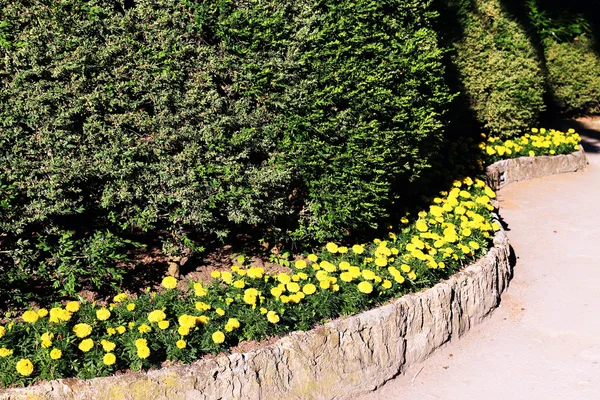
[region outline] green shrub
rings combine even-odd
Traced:
[[[540,114],[545,108],[543,97],[544,93],[544,76],[539,58],[526,31],[501,5],[501,0],[484,0],[470,1],[448,1],[457,8],[462,34],[457,39],[452,59],[455,64],[460,83],[478,120],[486,130],[495,135],[511,136],[519,133],[537,122]]]
[[[62,252],[61,234],[72,231],[73,249],[82,249],[100,232],[109,232],[115,243],[122,243],[131,232],[156,231],[171,237],[164,247],[178,252],[195,246],[194,238],[213,236],[223,238],[233,231],[250,228],[279,239],[289,238],[305,242],[339,237],[348,231],[374,227],[388,216],[405,183],[419,177],[440,142],[446,106],[452,98],[443,80],[444,72],[428,0],[335,2],[310,0],[270,2],[140,0],[126,8],[122,2],[95,0],[42,0],[29,3],[0,0],[0,171],[0,186],[10,188],[10,196],[3,194],[0,224],[13,264],[9,268],[43,274],[40,279],[58,280],[60,262],[38,268],[41,257],[39,243],[50,243],[42,249],[53,260]],[[103,279],[114,277],[107,265],[101,266]],[[116,245],[114,251],[123,255],[130,246]],[[94,268],[96,261],[88,257],[85,262]]]
[[[592,39],[582,35],[577,41],[559,43],[554,41],[548,41],[545,52],[547,60],[548,76],[549,84],[554,100],[561,111],[569,115],[587,115],[600,113],[600,58],[593,48]]]

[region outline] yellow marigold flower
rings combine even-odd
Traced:
[[[118,326],[116,329],[117,333],[120,334],[121,334],[125,333],[126,329],[124,326]]]
[[[105,352],[110,352],[114,350],[116,346],[116,344],[112,342],[105,340],[101,340],[101,345],[103,348]]]
[[[215,310],[215,314],[216,313],[221,316],[222,316],[226,313],[225,312],[222,308],[218,308]]]
[[[236,280],[233,284],[234,287],[240,289],[245,287],[245,283],[244,281],[240,279],[241,280]]]
[[[98,320],[103,321],[104,321],[110,318],[111,314],[111,312],[107,309],[103,307],[103,308],[100,309],[96,311],[96,316]]]
[[[297,293],[299,290],[300,292],[300,286],[298,283],[294,282],[289,282],[291,283],[286,284],[286,289],[291,293]]]
[[[275,287],[271,288],[270,292],[273,297],[278,298],[283,294],[284,289],[279,287]]]
[[[349,253],[348,252],[348,248],[344,246],[340,246],[339,248],[338,246],[338,253],[343,254]]]
[[[193,288],[197,297],[204,297],[208,292],[206,288],[204,288],[202,284],[198,282],[196,282],[195,284],[194,282]]]
[[[19,374],[23,376],[27,376],[31,375],[34,369],[34,367],[32,363],[29,359],[21,359],[17,362],[16,367],[16,369]]]
[[[177,285],[177,280],[175,277],[169,276],[165,276],[167,277],[164,277],[161,283],[162,286],[168,289],[174,289]]]
[[[90,335],[92,331],[92,327],[89,325],[85,323],[78,323],[80,324],[76,324],[73,328],[73,331],[78,338],[84,338]]]
[[[196,318],[197,322],[204,324],[207,324],[210,320],[210,318],[206,316],[203,315]]]
[[[113,301],[116,303],[120,303],[124,301],[128,298],[128,295],[125,293],[121,293],[114,296]]]
[[[7,357],[13,354],[13,350],[8,349],[4,347],[0,348],[0,357]]]
[[[147,345],[147,340],[143,338],[139,338],[141,339],[136,339],[136,341],[134,343],[136,347],[146,347]]]
[[[291,278],[288,274],[284,273],[279,273],[276,278],[281,283],[286,284],[290,282],[291,282]]]
[[[478,250],[480,247],[478,243],[474,241],[470,241],[469,244],[470,247],[474,250]]]
[[[176,344],[177,348],[182,349],[186,347],[186,342],[183,340],[181,339],[176,342]]]
[[[52,346],[52,341],[50,340],[42,340],[41,342],[41,346],[44,348],[48,348]]]
[[[50,358],[54,360],[60,359],[62,356],[62,351],[59,349],[55,348],[50,351]]]
[[[429,230],[427,223],[423,220],[419,220],[415,225],[416,229],[420,231],[421,232],[425,232]]]
[[[230,297],[228,297],[225,299],[225,303],[228,305],[234,302],[234,299]]]
[[[196,326],[196,317],[185,314],[182,314],[178,319],[179,324],[182,326],[189,327],[187,328],[192,328]]]
[[[161,310],[154,310],[148,314],[148,321],[152,323],[153,322],[157,322],[155,323],[162,321],[166,319],[166,314]]]
[[[280,320],[280,318],[278,314],[274,311],[268,311],[267,316],[267,320],[272,323],[275,324],[279,322]]]
[[[328,243],[327,243],[325,247],[327,251],[331,253],[335,253],[338,252],[338,245],[334,243],[330,242]]]
[[[374,280],[376,275],[375,272],[374,272],[370,270],[366,269],[362,271],[362,277],[367,280]]]
[[[189,334],[190,332],[190,328],[186,326],[180,326],[177,331],[181,336],[185,336]]]
[[[103,363],[108,366],[113,365],[116,361],[116,356],[112,353],[108,353],[103,356]]]
[[[385,289],[390,289],[392,286],[392,282],[386,279],[384,281],[383,279],[382,287]]]
[[[25,311],[22,316],[24,322],[30,323],[34,323],[38,321],[39,319],[39,315],[34,311]]]
[[[259,279],[263,277],[264,275],[264,269],[260,267],[253,267],[249,269],[248,270],[248,274],[247,272],[248,277],[255,279]]]
[[[353,274],[347,271],[346,272],[342,272],[340,275],[340,279],[345,282],[350,282],[354,279]]]
[[[238,319],[236,318],[229,318],[228,322],[227,323],[235,329],[239,328],[241,325]]]
[[[262,315],[263,313],[263,315],[267,313],[269,311],[265,308],[263,307],[262,306],[259,310]]]
[[[380,267],[383,267],[387,265],[387,259],[384,257],[379,257],[375,259],[375,264]]]
[[[362,281],[364,282],[360,282],[357,286],[359,291],[363,293],[368,294],[372,293],[373,289],[373,287],[371,283],[366,281]]]
[[[158,322],[158,327],[162,330],[168,329],[169,325],[170,325],[169,321],[165,320]]]
[[[80,303],[76,301],[70,301],[65,305],[65,309],[70,312],[73,313],[79,311],[80,307]]]
[[[146,346],[141,346],[137,348],[137,354],[138,358],[143,359],[147,358],[150,354],[150,349]]]
[[[37,313],[40,318],[42,318],[48,315],[48,310],[44,308],[42,308],[38,310]]]
[[[4,337],[5,335],[6,330],[4,326],[0,326],[0,338]]]
[[[195,304],[195,308],[199,311],[206,311],[212,308],[211,307],[209,304],[202,302],[196,302]]]
[[[402,217],[400,221],[401,221],[402,224],[408,224],[409,222],[408,218],[404,217]]]
[[[296,260],[294,265],[296,269],[303,269],[307,267],[306,261],[302,260]]]
[[[40,340],[43,341],[52,341],[54,338],[54,334],[50,332],[45,332],[40,336]]]
[[[93,348],[94,344],[92,339],[83,339],[78,346],[79,349],[83,352],[87,352]]]
[[[232,279],[233,277],[231,273],[227,271],[222,271],[221,274],[221,280],[227,284],[231,284],[232,283]]]
[[[145,324],[141,324],[138,328],[138,331],[141,333],[147,333],[151,331],[152,329],[151,327]]]
[[[127,308],[128,311],[132,311],[135,310],[136,306],[135,303],[129,303],[126,308]]]
[[[217,279],[221,277],[221,275],[220,271],[212,271],[211,273],[211,277]]]
[[[131,329],[133,329],[134,326],[135,328],[135,322],[132,321],[128,323],[128,327]]]
[[[107,328],[107,331],[108,335],[114,335],[116,333],[116,329],[111,327]]]
[[[307,283],[309,284],[305,284],[302,289],[302,292],[307,295],[311,295],[315,293],[317,289],[315,285],[311,283]]]
[[[308,260],[314,263],[318,261],[318,257],[314,254],[309,254],[307,257]]]
[[[464,228],[466,229],[462,229],[461,234],[465,237],[469,237],[472,233],[472,231],[468,228]]]
[[[215,331],[212,335],[212,339],[214,343],[219,344],[223,343],[225,340],[225,336],[223,332],[219,331]]]

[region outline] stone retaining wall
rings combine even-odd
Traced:
[[[573,172],[583,169],[588,163],[585,153],[581,145],[580,150],[568,155],[526,157],[499,161],[489,166],[486,171],[488,184],[492,189],[497,190],[513,182],[541,177],[554,174]]]
[[[171,367],[145,373],[134,373],[88,380],[62,379],[27,388],[0,390],[0,399],[138,399],[142,400],[159,399],[350,399],[374,389],[403,372],[407,367],[423,360],[453,337],[459,336],[481,321],[499,305],[501,294],[507,287],[513,272],[509,261],[510,247],[505,232],[501,230],[494,235],[494,245],[485,256],[461,272],[425,291],[404,296],[384,306],[353,316],[336,320],[311,331],[290,333],[274,344],[246,353],[201,360],[185,366]],[[550,157],[524,158],[501,161],[488,167],[488,178],[492,187],[498,189],[511,182],[556,173],[575,171],[584,167],[587,163],[583,149],[570,155]]]

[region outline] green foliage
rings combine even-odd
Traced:
[[[266,235],[306,242],[339,237],[349,231],[374,227],[388,216],[405,183],[418,178],[439,144],[448,102],[452,99],[443,79],[444,72],[428,0],[362,0],[354,3],[312,0],[269,2],[139,0],[130,8],[117,1],[75,0],[20,2],[0,0],[0,166],[2,187],[10,188],[10,195],[2,195],[0,223],[16,265],[19,248],[33,253],[38,231],[51,236],[57,247],[43,249],[54,261],[80,253],[88,244],[61,234],[73,230],[75,237],[91,241],[99,230],[121,238],[125,232],[152,231],[169,232],[165,247],[170,254],[201,247],[193,238],[208,234],[221,238],[238,229],[259,229]],[[81,272],[85,266],[59,261],[43,265],[44,274],[63,283],[63,268]]]
[[[577,37],[584,35],[590,35],[593,30],[591,24],[582,13],[569,13],[569,5],[562,4],[562,6],[557,7],[552,3],[558,3],[554,0],[526,0],[526,5],[528,16],[532,24],[536,29],[542,40],[549,40],[561,43],[570,42]]]
[[[540,60],[526,31],[501,5],[500,0],[483,0],[471,1],[449,1],[458,11],[459,21],[463,32],[456,40],[454,53],[452,59],[456,67],[460,82],[479,121],[487,131],[495,135],[512,136],[521,132],[537,122],[540,114],[545,108],[543,99],[544,91],[544,77]]]
[[[600,56],[594,51],[592,40],[586,36],[581,36],[577,41],[559,43],[551,40],[547,44],[545,53],[547,60],[548,78],[553,97],[560,110],[568,115],[575,116],[595,114],[600,113]]]

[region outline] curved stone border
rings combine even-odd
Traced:
[[[584,168],[588,163],[583,147],[580,144],[579,151],[567,155],[547,156],[525,157],[499,161],[487,167],[486,174],[488,179],[488,184],[492,189],[497,190],[513,182],[543,177],[548,175],[564,173],[577,171]]]
[[[494,235],[493,246],[485,256],[459,273],[425,291],[404,296],[376,309],[333,321],[311,331],[291,333],[269,346],[244,353],[197,361],[189,365],[166,368],[145,373],[134,373],[88,380],[62,379],[26,388],[0,390],[0,399],[198,399],[346,399],[371,391],[401,373],[408,367],[423,360],[453,337],[461,335],[472,326],[477,324],[499,305],[501,293],[506,289],[512,276],[512,267],[509,260],[510,248],[505,232],[501,230]],[[518,180],[581,169],[588,163],[582,149],[570,155],[538,158],[530,157],[501,161],[488,167],[488,178],[492,187],[499,188]]]

